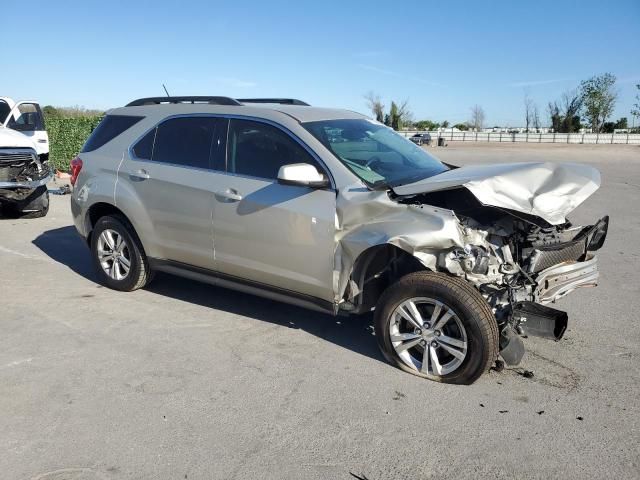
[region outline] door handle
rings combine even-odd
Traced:
[[[225,201],[230,202],[236,202],[242,200],[243,197],[234,189],[228,188],[230,189],[228,189],[224,191],[219,191],[214,194],[218,197],[222,197]]]
[[[140,169],[138,170],[130,173],[130,176],[136,179],[141,180],[145,180],[150,178],[150,176],[148,172],[144,169]]]

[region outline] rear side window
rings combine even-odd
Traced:
[[[113,115],[107,115],[94,130],[83,147],[82,152],[91,152],[101,147],[137,123],[145,117],[137,116]]]
[[[232,119],[230,122],[228,142],[228,172],[268,179],[276,179],[280,168],[284,165],[299,163],[307,163],[315,166],[321,173],[323,170],[312,156],[299,144],[287,134],[279,129],[270,125],[253,121]]]
[[[216,119],[204,117],[187,117],[170,119],[160,124],[157,128],[153,150],[153,161],[203,168],[209,168],[209,158],[212,147],[216,123]]]
[[[133,154],[138,159],[206,169],[223,170],[227,119],[195,116],[197,117],[183,117],[166,120],[150,131],[132,147]]]

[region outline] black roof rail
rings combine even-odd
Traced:
[[[243,99],[237,99],[237,101],[242,103],[277,104],[291,105],[306,106],[310,106],[309,104],[303,101],[297,99],[287,98],[247,98]]]
[[[150,97],[137,99],[127,104],[126,107],[166,104],[191,103],[203,103],[219,105],[231,105],[238,106],[242,104],[233,98],[220,96],[166,96],[162,97]]]

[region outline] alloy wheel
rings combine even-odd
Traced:
[[[394,349],[401,361],[411,368],[423,374],[431,376],[442,376],[452,373],[461,366],[467,355],[468,343],[466,331],[461,321],[453,309],[440,301],[424,297],[416,297],[404,301],[392,312],[389,327],[390,339]]]
[[[97,253],[100,264],[104,272],[111,278],[115,280],[123,280],[128,276],[131,266],[131,255],[129,247],[123,235],[116,231],[111,229],[107,229],[102,231],[98,239],[97,246]]]

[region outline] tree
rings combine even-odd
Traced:
[[[571,133],[579,131],[581,127],[580,122],[580,111],[582,107],[582,94],[576,90],[571,90],[563,93],[559,104],[557,101],[549,102],[548,107],[552,127],[555,132],[564,133]]]
[[[484,111],[481,106],[475,104],[471,109],[471,115],[470,126],[477,131],[481,130],[485,119],[485,115]]]
[[[614,110],[617,97],[617,92],[614,88],[616,80],[615,75],[608,73],[599,76],[595,76],[587,80],[582,81],[580,87],[580,91],[584,108],[584,116],[586,120],[590,122],[593,131],[600,132],[606,120],[610,117]]]
[[[49,105],[47,105],[43,107],[43,113],[47,116],[58,116],[61,114],[60,113],[56,107]]]
[[[558,105],[556,101],[552,102],[549,102],[547,107],[550,119],[551,128],[552,128],[554,132],[559,132],[562,127],[562,122],[563,118]]]
[[[539,112],[537,104],[533,104],[533,115],[532,119],[533,125],[537,133],[539,130],[541,125],[540,124],[540,119]]]
[[[467,131],[469,128],[467,124],[462,123],[458,123],[453,126],[453,128],[455,128],[461,131]]]
[[[626,117],[621,117],[618,121],[614,122],[606,122],[603,124],[601,132],[604,133],[614,133],[615,130],[620,129],[628,129],[628,121]]]
[[[580,113],[583,103],[583,99],[579,91],[575,90],[569,90],[571,91],[564,92],[561,99],[564,112],[563,126],[562,131],[568,133],[578,132],[581,128],[580,121]]]
[[[631,115],[635,117],[640,116],[640,93],[638,94],[637,94],[635,98],[637,103],[633,104],[633,108],[631,111]],[[640,89],[640,84],[637,84],[636,87],[639,91]]]
[[[426,130],[430,131],[437,130],[440,126],[441,125],[437,123],[430,120],[422,120],[415,123],[415,127],[419,130]]]
[[[401,127],[401,119],[400,110],[397,104],[392,100],[388,118],[389,122],[389,126],[391,126],[394,130],[398,131]]]
[[[405,123],[412,123],[412,114],[408,106],[408,100],[406,100],[398,105],[395,101],[392,101],[389,113],[385,115],[384,122],[386,125],[391,127],[396,131],[401,129]]]
[[[398,108],[399,121],[398,125],[398,129],[402,128],[402,125],[412,123],[413,115],[409,108],[408,99],[407,99],[402,102]]]
[[[533,119],[534,103],[533,101],[525,91],[524,101],[525,113],[525,118],[526,132],[529,132],[529,126],[533,123]]]
[[[367,101],[367,105],[370,110],[378,122],[384,122],[384,105],[381,100],[380,96],[376,94],[372,91],[371,91],[364,95],[364,97]]]
[[[442,127],[444,128],[448,128],[450,124],[448,124],[450,123],[446,120],[442,122]]]

